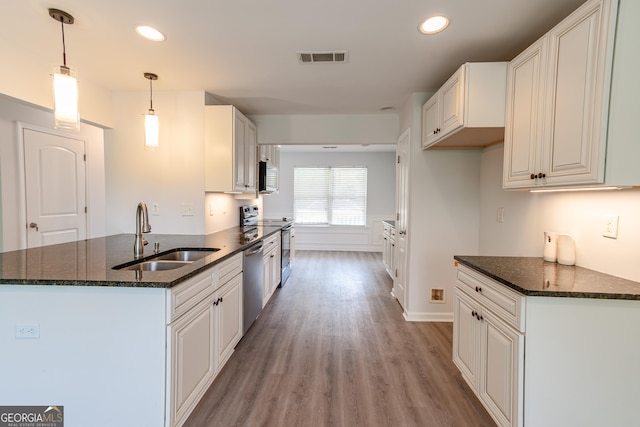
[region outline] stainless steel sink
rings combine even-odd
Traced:
[[[163,254],[152,257],[149,259],[156,260],[161,260],[180,261],[191,262],[196,261],[214,253],[220,249],[217,248],[203,250],[197,249],[176,250]]]
[[[219,248],[208,248],[204,249],[196,248],[188,248],[186,249],[176,249],[163,253],[148,257],[143,260],[130,262],[113,267],[113,269],[118,270],[149,271],[160,271],[171,270],[183,267],[214,253],[220,250]]]
[[[182,261],[160,260],[148,260],[141,262],[137,263],[124,267],[120,268],[116,267],[114,268],[124,270],[145,271],[160,271],[171,270],[183,267],[190,264],[192,261]]]

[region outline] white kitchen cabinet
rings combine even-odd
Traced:
[[[228,105],[205,106],[205,190],[212,192],[251,193],[256,191],[256,136],[256,126],[234,106]]]
[[[170,364],[171,368],[171,397],[170,401],[171,415],[171,425],[182,425],[213,380],[216,370],[215,345],[214,337],[215,323],[215,315],[214,296],[211,295],[168,327],[169,340],[171,344]]]
[[[169,323],[167,327],[167,396],[168,425],[181,427],[233,352],[235,346],[242,336],[242,254],[237,254],[175,287],[168,290],[167,314]]]
[[[456,283],[456,298],[454,304],[454,327],[453,360],[467,382],[499,426],[523,426],[524,352],[524,297],[461,265],[458,270],[458,279]]]
[[[590,0],[510,62],[508,70],[503,188],[534,188],[546,186],[567,186],[604,183],[609,98],[617,6],[617,0]]]
[[[395,227],[388,223],[383,221],[383,263],[387,272],[392,279],[394,278],[395,260]]]
[[[423,129],[422,148],[457,148],[482,147],[502,141],[504,137],[506,76],[507,62],[493,62],[491,63],[464,63],[423,106]]]
[[[217,342],[216,344],[217,356],[216,372],[218,372],[226,363],[233,352],[234,348],[242,337],[243,327],[243,323],[242,274],[238,274],[220,288],[216,293],[216,334]]]
[[[263,307],[265,306],[275,291],[281,280],[281,249],[280,242],[282,233],[278,232],[264,240],[263,245],[264,248],[263,253]]]

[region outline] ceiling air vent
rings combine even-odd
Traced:
[[[335,51],[333,52],[297,52],[298,60],[301,63],[308,63],[325,62],[338,63],[347,62],[348,56],[348,51]]]

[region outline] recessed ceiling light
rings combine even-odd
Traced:
[[[443,30],[448,26],[449,22],[448,18],[440,15],[436,15],[426,19],[419,24],[419,31],[424,34],[434,34],[439,32]]]
[[[165,41],[165,35],[159,31],[154,28],[147,26],[138,26],[134,29],[139,35],[149,40],[154,41]]]

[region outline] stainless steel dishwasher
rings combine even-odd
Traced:
[[[243,291],[243,331],[245,334],[258,316],[262,310],[263,290],[263,245],[261,240],[260,242],[248,248],[244,252]]]

